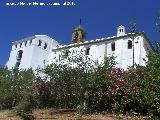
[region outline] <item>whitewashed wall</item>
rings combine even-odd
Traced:
[[[117,36],[116,36],[88,41],[86,41],[83,43],[66,45],[62,46],[56,41],[46,35],[37,35],[27,38],[25,38],[19,41],[14,42],[12,48],[9,59],[7,63],[7,67],[10,69],[14,67],[17,61],[17,53],[19,50],[23,50],[23,53],[21,61],[19,68],[22,69],[26,69],[31,68],[35,69],[38,67],[44,67],[44,65],[51,64],[56,62],[60,62],[58,60],[62,50],[66,50],[67,48],[71,53],[73,50],[78,51],[82,49],[84,50],[84,56],[85,54],[85,49],[90,48],[89,54],[88,57],[89,57],[94,61],[98,61],[98,64],[102,64],[104,61],[104,57],[114,56],[117,63],[116,66],[122,68],[127,69],[128,67],[133,65],[133,46],[132,49],[128,49],[128,40],[132,40],[129,36],[129,34],[125,34],[125,29],[122,25],[117,28]],[[152,48],[152,47],[149,43],[144,33],[142,33],[134,39],[134,58],[135,64],[144,65],[142,66],[146,65],[148,51],[153,49]],[[111,46],[111,45],[114,41],[115,43],[115,51],[112,51]],[[42,45],[38,47],[39,41],[40,40],[42,41]],[[47,49],[44,49],[44,44],[47,43]],[[32,44],[30,46],[30,40],[32,40]],[[25,47],[25,41],[27,41],[27,45]],[[15,45],[17,45],[17,48],[15,48]],[[22,46],[20,47],[21,42]],[[132,43],[133,45],[133,40]]]
[[[74,48],[74,50],[79,51],[80,49],[84,49],[84,52],[86,48],[90,48],[90,51],[88,56],[93,60],[95,61],[98,60],[98,63],[101,64],[104,62],[104,58],[105,56],[109,57],[110,56],[114,56],[115,58],[116,64],[117,62],[116,66],[121,68],[126,69],[131,66],[133,65],[133,46],[132,49],[128,49],[128,40],[130,40],[132,39],[127,36],[127,37],[123,37],[118,39],[112,40],[107,40],[103,42],[94,43],[90,42],[90,43],[86,45],[82,45],[75,47],[67,48],[68,46],[61,47],[59,51],[59,49],[54,49],[50,57],[48,64],[54,63],[57,58],[59,58],[59,55],[61,50],[69,49],[70,53]],[[148,51],[152,49],[148,43],[143,35],[138,35],[134,40],[134,60],[135,64],[144,65],[145,65],[146,61],[145,63],[144,59],[148,60],[147,59],[147,54],[148,54],[147,50],[148,48]],[[115,43],[115,51],[112,51],[111,49],[111,45],[114,41]],[[133,40],[132,43],[133,45]],[[145,47],[148,46],[147,48]],[[85,56],[85,53],[84,54]]]
[[[19,69],[27,69],[33,67],[31,68],[36,69],[38,67],[43,67],[44,65],[44,60],[47,64],[48,60],[49,55],[50,56],[52,48],[56,47],[59,43],[51,38],[45,35],[36,35],[32,37],[26,38],[16,42],[13,44],[9,59],[7,63],[7,67],[10,69],[11,69],[16,66],[15,65],[17,61],[17,59],[18,51],[21,50],[23,51],[22,58],[20,64]],[[41,46],[38,46],[39,40],[43,41],[42,42]],[[45,50],[44,47],[45,43],[47,44],[47,48]],[[27,44],[25,47],[25,41],[27,41]],[[30,45],[30,40],[32,40],[32,42]],[[22,45],[20,48],[20,44],[22,43]],[[15,47],[17,44],[17,48]]]

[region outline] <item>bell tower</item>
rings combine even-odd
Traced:
[[[81,18],[80,20],[80,25],[73,30],[72,33],[72,43],[77,43],[84,42],[86,38],[86,33],[83,28],[81,24]]]
[[[120,25],[117,29],[117,35],[118,37],[121,36],[125,35],[125,27],[121,25],[121,27]]]

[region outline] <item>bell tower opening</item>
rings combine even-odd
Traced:
[[[86,33],[81,24],[81,20],[80,18],[80,23],[78,27],[75,28],[72,32],[72,43],[77,43],[84,42],[86,38]]]

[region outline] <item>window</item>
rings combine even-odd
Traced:
[[[22,43],[20,43],[20,49],[22,47]]]
[[[24,51],[20,50],[18,52],[16,65],[14,66],[18,68],[20,64],[23,52]]]
[[[21,59],[22,57],[23,51],[21,50],[19,51],[18,52],[18,57],[17,55],[18,58],[16,59]]]
[[[15,67],[18,68],[19,68],[20,62],[16,62],[16,63]]]
[[[69,56],[69,50],[65,50],[65,55],[66,57]]]
[[[38,46],[41,46],[42,42],[43,41],[39,40]]]
[[[111,45],[112,52],[113,51],[115,51],[115,43],[114,41]]]
[[[130,39],[128,42],[128,49],[132,49],[132,41]]]
[[[25,41],[25,47],[27,45],[27,41]]]
[[[77,39],[78,37],[78,32],[76,31],[74,38]]]
[[[47,43],[45,43],[44,48],[45,50],[47,47]]]
[[[30,46],[32,44],[32,40],[30,40]]]
[[[119,32],[123,32],[123,29],[119,29]]]
[[[86,55],[89,55],[90,48],[87,48],[86,51]]]

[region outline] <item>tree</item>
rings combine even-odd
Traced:
[[[33,85],[35,77],[33,71],[31,69],[27,70],[20,71],[17,69],[8,70],[7,68],[1,67],[0,70],[0,108],[3,109],[15,107],[18,104],[23,100],[28,100],[29,96],[32,96],[32,94],[34,90]]]

